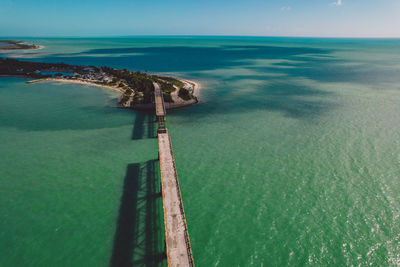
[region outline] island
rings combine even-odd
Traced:
[[[40,49],[44,47],[40,46],[32,44],[28,44],[24,42],[20,41],[6,40],[0,40],[0,50],[8,50],[27,49]]]
[[[144,72],[136,71],[132,71],[125,69],[118,69],[104,66],[102,67],[77,65],[73,65],[62,63],[52,63],[25,61],[9,58],[0,58],[0,76],[13,76],[34,79],[26,83],[32,83],[48,81],[66,82],[98,86],[109,88],[121,92],[121,96],[119,100],[119,107],[123,108],[142,109],[150,109],[154,108],[154,84],[158,84],[162,91],[166,109],[178,108],[196,104],[198,100],[196,95],[199,85],[192,81],[166,76],[151,74]]]

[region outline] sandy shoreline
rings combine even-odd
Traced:
[[[165,105],[166,109],[170,109],[184,107],[196,104],[198,103],[198,96],[199,84],[195,82],[183,79],[177,79],[180,81],[185,84],[185,88],[188,89],[188,87],[190,87],[193,95],[196,98],[188,100],[185,100],[179,97],[179,91],[178,87],[174,92],[171,93],[171,97],[173,101],[174,102],[166,102]]]
[[[45,48],[45,46],[39,45],[34,45],[37,47],[20,47],[19,44],[15,44],[11,43],[8,45],[0,46],[0,51],[6,51],[23,50],[37,50]],[[21,43],[21,44],[26,45],[31,45],[26,43]]]
[[[85,85],[100,87],[106,88],[118,91],[124,94],[125,90],[121,89],[122,88],[107,85],[99,84],[93,82],[77,80],[64,79],[56,78],[45,78],[43,79],[38,79],[27,82],[27,83],[46,82],[52,82],[71,83]]]
[[[190,80],[182,79],[177,79],[184,83],[192,86],[193,90],[193,95],[197,98],[187,101],[182,99],[178,97],[178,90],[172,93],[174,97],[174,103],[165,103],[167,109],[172,109],[185,107],[193,105],[198,103],[198,94],[201,87],[199,83]],[[77,84],[93,86],[105,88],[120,92],[123,95],[126,91],[123,89],[118,87],[101,84],[94,83],[94,82],[78,80],[65,79],[55,78],[46,78],[42,79],[38,79],[29,81],[26,83],[49,82],[72,83]],[[136,104],[136,108],[135,106],[131,107],[134,109],[148,109],[152,108],[152,105],[146,104]]]
[[[196,82],[189,80],[176,78],[179,80],[183,82],[184,83],[192,84],[193,86],[193,95],[197,97],[199,97],[199,92],[201,88],[201,84],[197,82]]]

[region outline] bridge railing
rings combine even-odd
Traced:
[[[173,164],[177,189],[179,202],[179,206],[183,220],[184,224],[184,234],[186,246],[187,251],[189,259],[188,258],[189,264],[189,266],[194,267],[194,261],[188,232],[187,223],[184,210],[182,197],[178,178],[175,161],[172,148],[172,144],[170,136],[167,130],[166,132],[168,135],[170,148]]]
[[[179,203],[179,208],[182,219],[184,226],[184,237],[188,258],[188,262],[190,267],[194,267],[194,263],[191,245],[190,242],[186,219],[183,204],[182,196],[179,183],[176,167],[175,161],[173,153],[172,144],[170,136],[165,126],[165,119],[166,113],[164,100],[163,96],[162,91],[158,84],[154,84],[155,88],[155,97],[158,98],[155,105],[156,113],[157,117],[158,125],[157,133],[162,134],[167,134],[169,143],[169,150],[171,155],[172,163],[173,163],[175,183],[177,191]],[[157,114],[158,109],[157,104],[162,106],[162,110],[163,114]],[[161,101],[158,100],[161,99]]]

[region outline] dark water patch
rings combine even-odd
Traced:
[[[231,46],[205,47],[176,46],[170,47],[145,47],[94,49],[79,53],[63,54],[55,54],[47,57],[28,59],[32,61],[42,61],[54,63],[58,62],[62,62],[70,64],[77,64],[101,66],[105,65],[113,67],[126,68],[136,70],[146,70],[158,72],[173,72],[206,70],[210,70],[244,65],[245,63],[241,60],[256,59],[291,59],[296,60],[296,56],[308,54],[330,54],[331,50],[307,47],[261,46],[263,45],[233,45]]]
[[[336,82],[343,82],[356,84],[373,85],[380,85],[386,83],[400,82],[400,69],[396,68],[396,63],[388,61],[373,62],[363,61],[353,61],[341,60],[333,58],[324,58],[304,57],[298,57],[298,61],[273,63],[273,67],[253,66],[247,67],[260,73],[277,73],[291,77],[302,77],[320,82],[327,82],[331,83]]]
[[[179,117],[184,121],[199,120],[210,115],[229,114],[242,114],[262,110],[282,113],[285,116],[298,119],[306,120],[311,120],[332,111],[336,106],[334,103],[329,101],[329,97],[333,95],[333,93],[325,91],[309,86],[287,82],[282,77],[276,78],[265,77],[258,75],[239,75],[226,78],[220,78],[223,85],[219,85],[220,90],[216,91],[209,99],[195,106],[186,108],[184,113],[180,110],[172,110],[167,112]],[[242,93],[247,90],[246,81],[260,81],[260,85],[249,85],[250,91]],[[243,80],[244,87],[237,87],[236,83],[241,82],[239,81]]]
[[[355,63],[352,59],[347,60],[343,58],[339,59],[333,55],[333,52],[346,51],[342,48],[333,49],[323,48],[316,48],[303,46],[295,47],[263,45],[225,45],[213,47],[179,46],[112,48],[92,49],[78,53],[62,54],[55,54],[39,58],[25,59],[32,61],[44,61],[54,63],[62,62],[72,64],[106,66],[135,70],[159,72],[188,72],[243,67],[263,73],[281,73],[297,77],[303,77],[322,82],[345,82],[361,84],[396,82],[400,71],[389,67],[398,62],[384,61],[378,62],[381,68],[376,68],[377,62],[359,61],[359,65],[346,65],[347,62]],[[289,62],[274,63],[270,66],[258,66],[253,64],[251,60],[288,60]]]
[[[134,140],[146,138],[156,138],[154,124],[155,123],[154,112],[148,111],[150,112],[142,111],[136,111],[136,113],[134,125],[132,133],[132,140]]]
[[[110,262],[110,267],[147,266],[159,266],[165,263],[165,255],[163,251],[163,240],[159,239],[162,232],[162,222],[159,220],[161,199],[160,189],[157,183],[156,172],[156,160],[151,160],[146,162],[140,163],[129,164],[127,168],[123,189],[116,230],[112,255]]]
[[[169,47],[145,47],[94,49],[75,54],[60,54],[39,59],[31,59],[35,61],[62,62],[73,64],[108,65],[114,67],[154,71],[185,72],[195,76],[197,71],[202,76],[201,71],[208,70],[230,69],[239,67],[251,70],[260,75],[242,75],[238,70],[238,75],[227,78],[215,74],[215,78],[229,86],[230,82],[235,83],[243,79],[266,81],[273,79],[270,74],[277,74],[283,76],[303,77],[317,80],[328,75],[333,65],[344,62],[330,56],[333,50],[307,47],[296,47],[253,45],[231,45],[229,46],[205,47],[173,46]],[[234,89],[219,90],[216,94],[217,103],[211,103],[213,112],[230,113],[263,109],[283,112],[285,115],[298,118],[319,114],[330,109],[329,104],[302,98],[311,95],[325,95],[320,89],[288,84],[289,88],[276,88],[272,86],[260,86],[254,87],[250,94],[236,96]],[[259,67],[253,60],[284,60],[289,61]],[[134,132],[132,138],[140,138],[141,132],[139,125]],[[316,68],[323,66],[321,70]],[[226,97],[229,101],[225,102]]]
[[[52,56],[38,59],[29,59],[33,61],[62,62],[71,64],[94,65],[106,65],[114,67],[162,72],[162,71],[191,73],[193,77],[197,71],[202,76],[201,71],[208,70],[232,69],[239,67],[251,70],[261,75],[241,75],[239,70],[237,76],[228,77],[219,77],[216,73],[215,78],[227,84],[239,82],[243,79],[250,79],[264,81],[268,81],[272,79],[269,74],[277,74],[281,76],[296,75],[312,79],[312,68],[322,64],[334,65],[339,60],[330,57],[333,50],[307,47],[293,47],[262,45],[224,45],[213,47],[199,47],[183,46],[161,47],[144,47],[93,49],[79,53],[63,54],[56,54]],[[285,94],[281,87],[278,92],[273,86],[255,87],[251,94],[235,96],[235,90],[220,90],[216,93],[218,103],[211,103],[215,107],[211,111],[226,113],[242,112],[244,107],[249,110],[266,109],[284,112],[286,115],[299,118],[311,114],[315,115],[327,107],[327,103],[316,103],[311,100],[304,100],[301,96],[323,94],[319,89],[295,85],[296,90],[290,89]],[[259,66],[253,60],[287,60],[287,63],[277,63],[277,65]],[[141,132],[140,127],[136,126],[132,138],[140,138]],[[324,73],[331,68],[325,66],[324,70],[318,70]],[[324,76],[316,71],[315,76]],[[225,97],[229,98],[229,102],[225,103]],[[289,69],[284,67],[292,67],[296,70]],[[243,100],[248,101],[242,106]],[[143,118],[138,117],[138,121]]]
[[[38,58],[25,59],[32,61],[42,61],[54,63],[62,62],[72,64],[106,66],[135,70],[159,72],[188,72],[243,67],[262,73],[281,73],[296,77],[303,77],[322,82],[345,82],[363,84],[391,82],[398,82],[399,70],[389,67],[397,62],[386,61],[378,62],[381,68],[377,69],[375,62],[359,61],[359,65],[345,65],[349,62],[354,63],[354,60],[334,57],[333,52],[346,51],[345,47],[329,48],[318,48],[303,46],[294,47],[274,45],[260,45],[223,45],[212,47],[188,46],[158,46],[148,47],[108,48],[92,49],[77,53],[54,54]],[[289,60],[289,62],[283,62],[275,63],[270,66],[255,66],[251,61],[256,60]],[[324,40],[327,44],[330,40]]]

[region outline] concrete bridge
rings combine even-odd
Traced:
[[[155,91],[155,107],[158,124],[158,131],[159,154],[161,177],[161,186],[163,202],[166,243],[166,247],[168,266],[175,267],[194,266],[194,262],[189,237],[187,225],[178,178],[172,147],[170,136],[165,126],[165,118],[166,114],[164,102],[161,90],[158,84],[154,83]]]
[[[158,131],[156,132],[161,133],[166,132],[165,123],[166,112],[165,105],[162,93],[160,86],[156,83],[153,83],[155,89],[154,92],[155,102],[155,106],[156,116],[158,124]]]

